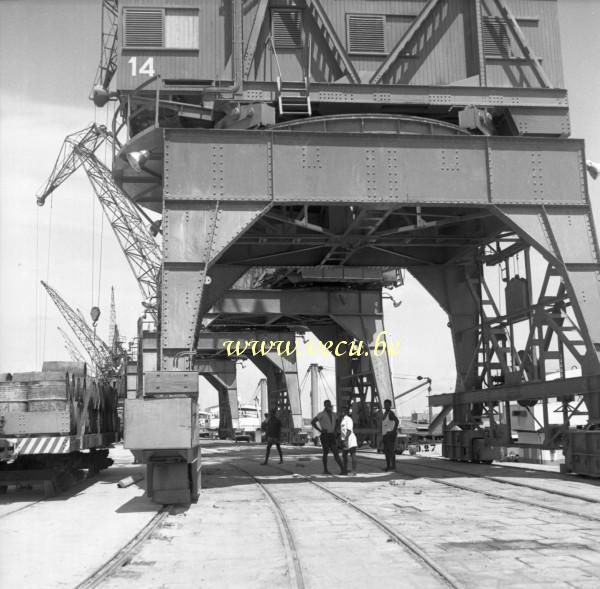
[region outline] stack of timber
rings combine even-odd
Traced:
[[[54,483],[57,476],[65,472],[83,468],[95,471],[110,465],[107,447],[118,439],[119,423],[117,412],[117,390],[112,384],[88,375],[85,363],[69,362],[44,362],[41,372],[27,372],[0,375],[0,492],[7,481],[40,480],[49,480]]]

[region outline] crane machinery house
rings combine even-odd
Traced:
[[[128,137],[116,148],[112,172],[116,184],[135,204],[162,215],[163,248],[157,288],[158,307],[154,357],[144,369],[143,390],[126,404],[125,443],[148,463],[148,493],[158,502],[186,501],[198,491],[199,454],[196,399],[199,373],[219,389],[221,414],[238,420],[234,358],[223,357],[223,340],[289,341],[308,330],[321,340],[360,340],[369,348],[384,328],[382,288],[400,285],[401,272],[409,272],[447,312],[458,374],[454,393],[430,397],[440,420],[447,419],[442,452],[451,459],[486,463],[511,442],[510,402],[563,403],[563,424],[542,423],[544,447],[564,450],[566,471],[600,474],[600,357],[600,291],[597,284],[600,256],[588,197],[583,141],[570,138],[569,105],[563,78],[558,27],[558,0],[129,0],[103,3],[115,27],[105,34],[105,57],[93,95],[98,105],[112,97],[119,102],[115,125],[122,121]],[[366,430],[374,432],[383,399],[394,399],[388,355],[335,358],[337,407],[359,402]],[[296,356],[267,356],[249,359],[266,375],[269,401],[291,434],[303,427]],[[488,286],[491,271],[500,274],[506,287],[497,297]],[[569,416],[576,410],[587,414],[585,429],[570,428]],[[566,378],[564,365],[579,367],[581,376]],[[531,273],[531,255],[544,269]],[[559,371],[561,377],[550,381],[545,375]],[[570,403],[572,398],[583,399],[576,409]]]

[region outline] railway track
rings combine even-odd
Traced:
[[[463,589],[464,585],[457,580],[454,576],[434,561],[424,550],[408,537],[388,525],[375,515],[365,510],[350,499],[305,475],[294,472],[278,466],[268,465],[273,469],[300,478],[324,492],[350,508],[368,520],[385,533],[392,541],[406,549],[417,562],[449,587],[456,589]],[[255,476],[237,465],[232,465],[246,474],[255,481],[274,504],[284,527],[291,546],[295,545],[293,534],[284,512],[277,499],[260,480],[260,476]],[[295,570],[299,570],[301,575],[300,562],[295,548],[293,552]],[[301,584],[291,586],[301,588],[305,586],[301,576],[300,576]]]
[[[397,473],[414,479],[422,478],[441,485],[498,499],[509,501],[520,504],[543,509],[588,520],[600,521],[600,516],[596,516],[588,513],[582,514],[581,511],[548,505],[543,502],[510,496],[488,490],[476,489],[470,486],[444,480],[434,476],[418,476],[406,470],[399,469],[397,463],[396,468]],[[535,486],[528,485],[523,483],[517,483],[483,475],[478,475],[467,472],[433,466],[414,464],[411,463],[410,467],[420,469],[439,470],[477,479],[484,479],[508,485],[512,485],[516,487],[525,487],[537,492],[566,497],[588,503],[600,504],[600,502],[589,498],[585,498],[572,494],[554,491]],[[366,454],[360,454],[373,459],[376,457]]]
[[[139,532],[108,561],[96,570],[74,588],[76,589],[92,589],[98,586],[106,580],[114,573],[129,562],[142,545],[166,518],[172,506],[164,506]]]
[[[462,470],[453,469],[432,464],[430,468],[435,468],[450,473],[481,478],[503,484],[519,487],[526,488],[537,491],[541,491],[555,495],[572,499],[576,499],[593,504],[600,504],[600,499],[595,499],[563,491],[559,491],[554,489],[550,489],[539,486],[521,482],[511,481],[499,477],[482,474],[477,474]],[[567,480],[567,477],[560,477],[556,480]],[[429,467],[428,465],[419,465],[416,466]],[[595,486],[600,486],[599,484],[591,483]]]
[[[297,589],[304,589],[305,585],[295,540],[290,524],[280,503],[275,495],[256,477],[238,465],[231,465],[251,478],[259,487],[275,511],[281,537],[285,548],[289,575],[290,587]]]
[[[242,465],[228,462],[228,466],[252,480],[267,500],[268,504],[275,516],[285,554],[286,578],[290,588],[303,589],[311,585],[306,574],[314,569],[306,562],[306,529],[296,513],[289,508],[290,495],[285,496],[277,485],[287,481],[267,480],[273,471],[293,476],[309,484],[310,488],[317,489],[355,512],[385,534],[388,542],[393,542],[403,549],[404,558],[411,559],[415,568],[427,571],[431,582],[458,589],[466,586],[450,573],[421,546],[394,527],[389,525],[379,514],[362,507],[359,498],[355,501],[330,487],[329,482],[342,481],[346,477],[337,477],[321,481],[278,465],[268,465],[269,473],[257,474],[251,465],[256,466],[255,458],[239,457]],[[170,506],[166,506],[108,561],[77,585],[77,589],[87,589],[100,586],[123,567],[129,564],[140,551],[144,544],[157,529],[169,514]],[[551,506],[538,502],[504,495],[437,478],[431,472],[435,469],[467,477],[485,478],[495,482],[498,477],[480,476],[457,469],[442,467],[437,465],[410,464],[423,472],[423,476],[399,469],[398,473],[414,479],[423,478],[432,482],[466,491],[562,513],[588,520],[600,520],[600,517],[579,513],[574,510]],[[351,528],[357,528],[356,520],[349,515],[347,520]],[[228,456],[213,456],[216,462],[227,462]],[[39,501],[4,515],[5,517],[39,503]],[[318,495],[314,489],[310,494],[313,502]],[[530,486],[533,491],[541,492],[539,486]],[[340,511],[335,509],[336,519],[340,517]],[[548,491],[552,495],[565,495]],[[568,497],[572,500],[582,497]],[[325,506],[325,511],[333,509]],[[600,503],[593,500],[589,503]],[[375,537],[381,538],[378,532]],[[288,455],[293,460],[294,455]]]
[[[44,501],[46,499],[40,499],[27,504],[22,506],[18,508],[0,515],[0,520],[1,520],[12,515],[23,511],[35,506],[36,505]]]

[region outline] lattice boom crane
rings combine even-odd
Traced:
[[[86,362],[83,356],[69,337],[65,331],[58,326],[57,328],[63,337],[66,349],[73,361],[80,362]]]
[[[103,0],[102,7],[101,59],[94,80],[90,97],[98,107],[103,107],[110,98],[109,87],[117,69],[117,56],[118,3],[117,0]]]
[[[43,281],[40,281],[57,307],[96,366],[98,374],[109,374],[112,370],[114,366],[113,356],[110,349],[102,339],[98,337],[85,321],[79,316],[53,288]]]
[[[152,222],[121,190],[115,183],[110,170],[96,157],[95,152],[104,141],[114,142],[114,138],[105,127],[94,125],[66,137],[49,180],[37,198],[38,205],[42,206],[49,195],[83,165],[97,197],[133,272],[145,300],[152,303],[156,302],[157,294],[157,282],[159,277],[161,262],[160,247],[150,231],[147,224]]]

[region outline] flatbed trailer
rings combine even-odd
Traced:
[[[85,363],[45,363],[42,371],[9,375],[0,384],[0,493],[6,492],[10,485],[43,484],[46,496],[53,496],[58,491],[66,489],[76,478],[80,478],[84,469],[92,474],[113,464],[108,457],[109,446],[119,440],[119,421],[117,411],[117,390],[108,383],[88,376]]]

